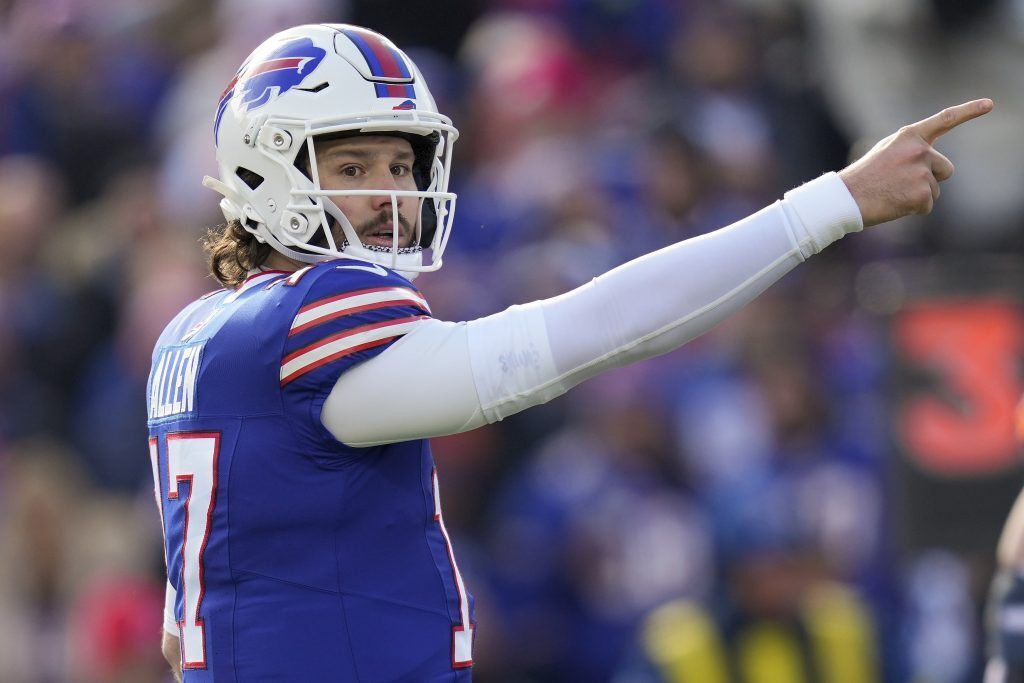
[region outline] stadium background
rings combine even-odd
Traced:
[[[932,215],[845,240],[806,264],[729,322],[676,353],[596,379],[546,406],[436,445],[448,524],[478,607],[477,680],[485,682],[652,681],[693,632],[661,617],[697,613],[723,625],[775,623],[786,634],[808,596],[842,585],[876,645],[862,648],[873,681],[963,683],[980,679],[982,609],[1001,523],[1023,481],[1013,413],[1022,390],[1024,163],[1024,2],[932,0],[449,0],[437,3],[361,0],[0,0],[0,552],[0,682],[167,681],[158,646],[163,569],[145,438],[144,387],[152,345],[162,325],[187,301],[211,288],[196,239],[220,219],[215,199],[198,181],[213,170],[211,125],[215,101],[246,53],[276,29],[311,21],[353,21],[380,30],[409,51],[462,133],[455,152],[456,227],[444,270],[419,281],[439,318],[468,319],[562,291],[647,250],[731,223],[901,126],[970,97],[993,97],[996,112],[939,142],[959,167]]]

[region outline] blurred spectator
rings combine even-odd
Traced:
[[[204,264],[196,257],[194,246],[177,235],[164,234],[136,244],[127,262],[123,264],[123,297],[119,304],[119,318],[113,335],[86,364],[77,396],[76,413],[72,425],[73,441],[88,465],[96,483],[102,487],[129,493],[148,483],[151,475],[146,449],[145,404],[139,399],[145,395],[152,349],[163,326],[176,310],[213,287],[204,282]]]
[[[673,38],[669,61],[670,75],[676,86],[671,92],[673,112],[682,119],[691,136],[716,165],[724,185],[759,199],[775,189],[766,182],[773,177],[775,156],[773,149],[772,125],[757,60],[758,43],[749,18],[723,7],[720,11],[708,12],[682,27]]]
[[[345,0],[294,0],[284,3],[273,0],[221,0],[212,3],[211,11],[187,16],[187,22],[202,22],[213,36],[206,48],[190,56],[182,66],[162,108],[156,126],[156,140],[160,153],[160,212],[172,224],[185,226],[197,232],[222,220],[215,196],[200,184],[204,175],[217,175],[212,142],[215,106],[235,71],[254,46],[276,32],[297,24],[346,21]]]
[[[719,567],[717,588],[711,599],[673,601],[653,612],[643,626],[637,652],[626,659],[615,683],[753,682],[800,683],[804,681],[857,682],[882,681],[897,664],[899,653],[888,642],[889,623],[877,616],[880,606],[871,603],[881,549],[882,493],[871,473],[843,459],[839,444],[832,440],[808,362],[812,357],[787,333],[807,328],[774,308],[771,296],[746,319],[742,338],[752,337],[745,367],[696,362],[699,369],[681,392],[676,415],[683,454],[715,532]],[[714,355],[714,345],[701,349]]]
[[[0,472],[0,613],[0,659],[5,683],[61,683],[68,681],[94,683],[165,681],[166,665],[152,641],[162,622],[163,582],[153,571],[161,568],[158,546],[154,541],[155,522],[150,514],[140,515],[135,499],[106,496],[92,489],[78,467],[75,454],[52,441],[22,441],[12,446]],[[152,502],[151,494],[146,501],[146,513]]]
[[[353,24],[369,27],[380,32],[405,49],[425,49],[442,54],[448,58],[454,57],[467,29],[476,21],[487,3],[481,0],[447,0],[443,11],[438,11],[438,7],[429,3],[409,3],[402,0],[346,0],[335,4],[345,5],[348,11],[340,14]],[[428,74],[426,79],[436,97],[436,80]],[[414,60],[422,70],[421,60],[414,56]],[[449,111],[446,107],[441,107],[441,111]]]
[[[168,83],[171,65],[139,29],[132,10],[148,14],[157,7],[131,2],[93,4],[68,0],[64,2],[15,2],[9,10],[10,25],[3,38],[12,60],[6,90],[0,89],[8,119],[0,132],[0,152],[38,155],[51,161],[65,179],[71,202],[77,203],[97,196],[108,178],[123,165],[145,157],[149,149],[150,123]]]
[[[82,683],[160,683],[167,680],[166,662],[153,645],[153,629],[162,622],[164,597],[160,582],[151,577],[144,578],[113,574],[83,589],[72,619],[78,641],[76,652]]]
[[[81,359],[75,339],[73,291],[68,292],[43,264],[43,250],[54,238],[54,226],[63,208],[64,187],[54,166],[34,157],[21,155],[0,156],[0,238],[6,249],[5,265],[0,271],[0,448],[5,441],[40,434],[64,435],[65,396],[72,385],[68,377],[76,371],[75,363]]]
[[[612,3],[589,0],[499,0],[492,3],[496,7],[547,16],[558,21],[587,54],[599,65],[619,69],[663,59],[668,38],[674,26],[691,12],[690,2],[672,2],[668,0],[628,0]]]
[[[978,657],[978,623],[977,610],[972,603],[969,573],[962,560],[951,553],[938,550],[920,555],[907,571],[908,612],[908,627],[905,635],[908,654],[907,680],[929,683],[955,683],[966,680],[978,680],[974,675]]]
[[[508,681],[517,675],[540,681],[607,680],[629,643],[638,621],[648,609],[672,597],[704,598],[708,593],[714,570],[707,524],[686,494],[666,478],[666,424],[655,403],[640,400],[637,371],[621,370],[590,381],[587,399],[568,424],[542,444],[519,473],[510,477],[497,498],[491,548],[494,564],[493,594],[505,635],[503,654]]]
[[[875,683],[884,680],[877,655],[878,634],[862,601],[844,585],[829,582],[814,566],[796,553],[758,557],[756,552],[729,568],[729,590],[734,599],[731,610],[724,618],[704,609],[698,602],[674,601],[654,611],[642,626],[640,650],[613,679],[615,683],[800,683],[813,680],[825,683]]]
[[[0,651],[4,680],[13,683],[57,682],[69,680],[76,664],[72,655],[69,617],[79,575],[75,561],[83,539],[77,536],[76,519],[82,497],[81,480],[72,456],[57,443],[41,442],[20,442],[10,448],[10,458],[3,470],[0,493],[0,614]]]

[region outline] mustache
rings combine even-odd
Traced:
[[[393,222],[391,212],[383,211],[372,219],[361,225],[357,230],[357,234],[364,234],[382,227],[389,222]],[[406,217],[399,213],[397,217],[397,222],[401,229],[405,231],[411,231],[411,226],[409,221]]]

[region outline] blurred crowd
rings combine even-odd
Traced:
[[[978,679],[983,654],[982,605],[1000,523],[1022,479],[1012,440],[1012,406],[1022,392],[1024,197],[1024,1],[1010,0],[453,0],[439,3],[363,0],[0,0],[0,334],[0,682],[21,683],[168,681],[159,647],[164,567],[146,438],[145,387],[153,344],[164,324],[188,301],[213,288],[197,240],[221,220],[215,195],[199,185],[203,174],[215,175],[211,126],[218,96],[248,52],[271,33],[294,24],[322,21],[361,23],[382,32],[409,52],[462,134],[455,148],[456,225],[443,270],[417,280],[438,317],[463,321],[564,291],[647,251],[721,227],[775,200],[787,189],[844,163],[885,135],[946,105],[982,96],[996,99],[996,113],[939,143],[959,167],[933,214],[844,240],[798,269],[740,314],[678,352],[597,378],[552,403],[435,445],[449,527],[477,607],[476,679],[484,683],[964,683]],[[983,407],[971,403],[975,390],[961,366],[977,336],[991,358],[1001,381],[986,380]],[[923,393],[939,394],[950,415],[898,423],[903,406]],[[977,327],[946,335],[943,320],[972,325],[972,316],[900,317],[951,302],[979,312]],[[926,501],[955,490],[976,492],[953,514],[936,514]],[[970,466],[973,442],[987,458],[980,472]],[[968,444],[948,458],[940,457],[955,435]],[[1005,323],[1001,346],[992,351],[993,321]]]

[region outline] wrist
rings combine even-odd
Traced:
[[[785,201],[795,218],[793,227],[802,253],[806,257],[819,252],[833,242],[849,233],[862,230],[864,225],[860,209],[848,187],[838,173],[830,172],[785,193]]]

